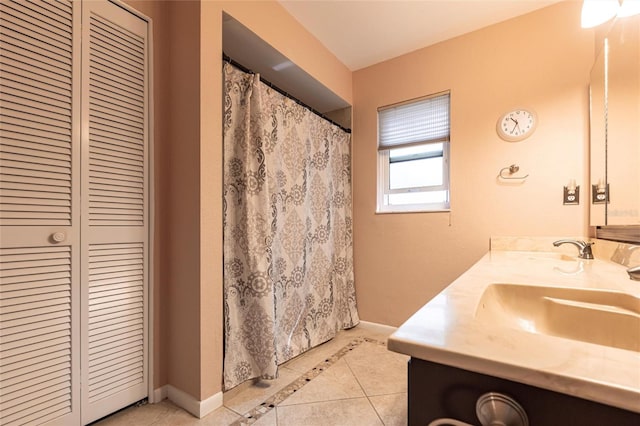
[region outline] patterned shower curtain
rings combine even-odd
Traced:
[[[224,272],[225,336],[224,381],[227,390],[250,378],[276,379],[278,365],[335,336],[338,330],[353,327],[359,322],[356,309],[353,273],[350,165],[350,135],[261,82],[258,75],[248,74],[225,62],[224,135]]]

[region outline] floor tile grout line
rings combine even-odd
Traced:
[[[247,412],[229,426],[240,426],[252,424],[272,410],[278,405],[303,387],[312,380],[347,354],[365,342],[374,343],[379,345],[386,346],[386,343],[367,337],[356,337],[335,353],[325,359],[290,383],[260,404]],[[358,380],[358,382],[366,398],[366,393]]]
[[[370,399],[369,396],[363,386],[355,372],[353,370],[348,360],[345,359],[345,362],[361,389],[367,401],[376,414],[382,425],[384,426],[384,422],[374,405]]]
[[[365,392],[365,398],[366,396],[367,400],[379,419],[382,425],[384,426],[385,424],[384,419],[383,421],[382,417],[378,411],[378,410],[375,405],[371,400],[369,396]]]
[[[243,413],[240,412],[235,409],[230,407],[223,404],[223,406],[239,416],[243,416]]]
[[[314,404],[328,402],[334,402],[347,401],[367,398],[366,395],[362,395],[364,396],[344,397],[346,398],[332,399],[319,401],[315,401],[303,402],[286,405],[279,405],[274,408],[279,408],[298,407],[304,405]]]
[[[278,424],[279,419],[278,421],[278,419],[279,415],[277,407],[274,408],[275,412],[275,425],[277,426]]]

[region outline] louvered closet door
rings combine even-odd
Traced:
[[[79,221],[80,203],[77,183],[80,179],[79,132],[79,95],[79,32],[74,35],[73,28],[80,25],[80,4],[62,0],[1,0],[0,5],[0,425],[45,424],[73,425],[80,423],[79,363],[80,357],[79,300],[80,265]]]
[[[82,274],[82,414],[83,422],[90,422],[147,396],[147,325],[146,321],[148,265],[148,130],[148,52],[147,23],[118,6],[104,1],[83,3],[82,106],[83,123],[82,136]]]

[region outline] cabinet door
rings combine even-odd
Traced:
[[[80,210],[79,189],[80,170],[79,141],[79,33],[74,34],[73,28],[80,28],[80,4],[64,0],[4,1],[0,1],[0,417],[2,425],[25,424],[78,424],[80,420],[79,397],[79,291],[80,271],[79,214]]]
[[[148,392],[147,348],[148,207],[148,23],[124,9],[106,1],[83,2],[82,99],[82,202],[81,261],[82,416],[83,423],[90,422],[146,397]]]

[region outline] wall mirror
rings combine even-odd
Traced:
[[[623,240],[633,240],[634,235],[640,242],[640,16],[636,16],[617,19],[606,36],[591,73],[590,91],[591,97],[591,158],[590,171],[592,190],[590,216],[590,224],[604,230],[608,235],[612,230],[620,229],[624,236]],[[600,200],[596,197],[600,191]],[[605,198],[601,197],[604,190]]]
[[[590,75],[590,179],[593,185],[597,185],[606,183],[606,129],[605,124],[606,104],[606,82],[605,77],[606,73],[608,50],[608,40],[604,39],[602,48],[598,54]],[[591,199],[590,218],[591,226],[606,225],[605,203],[593,203],[593,194]]]

